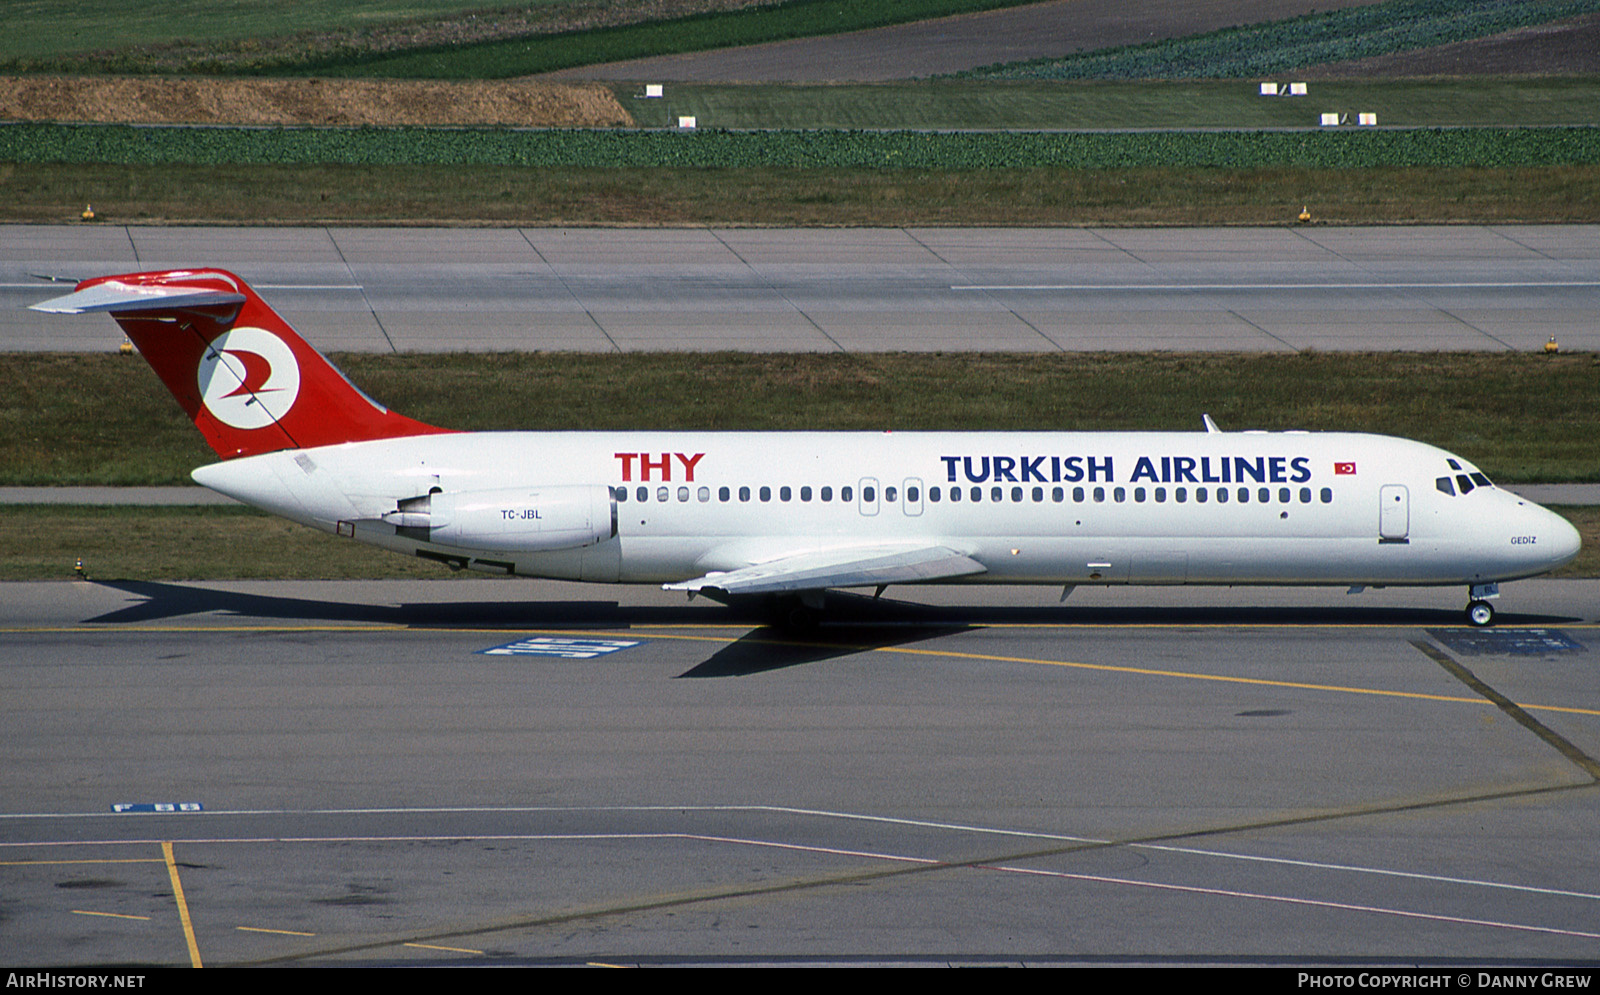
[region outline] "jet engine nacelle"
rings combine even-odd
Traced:
[[[397,508],[382,517],[395,526],[398,535],[441,545],[480,550],[512,552],[538,552],[577,548],[597,544],[617,535],[617,507],[610,488],[601,484],[512,488],[463,492],[440,491],[398,502]]]

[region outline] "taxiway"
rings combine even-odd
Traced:
[[[0,880],[5,881],[0,957],[9,963],[1244,963],[1594,963],[1600,944],[1600,695],[1595,678],[1597,582],[1533,581],[1507,585],[1496,630],[1465,629],[1456,590],[1079,589],[1064,606],[1040,589],[892,589],[883,602],[843,595],[829,624],[804,638],[764,628],[749,616],[663,592],[526,581],[461,580],[427,583],[206,583],[74,582],[0,585],[0,708],[8,760],[0,769]]]
[[[363,351],[560,350],[595,351],[705,350],[788,351],[1420,350],[1535,351],[1553,337],[1567,350],[1600,350],[1600,225],[1186,229],[472,229],[95,227],[0,226],[0,351],[105,351],[122,340],[105,316],[42,315],[25,307],[63,292],[34,274],[70,280],[136,270],[218,265],[238,272],[320,349]]]

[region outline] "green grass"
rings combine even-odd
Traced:
[[[498,165],[543,168],[740,168],[960,170],[1043,167],[1076,169],[1305,167],[1331,168],[1600,165],[1600,128],[1331,129],[1314,131],[967,132],[879,131],[706,131],[679,133],[654,130],[514,130],[479,128],[172,128],[18,123],[0,126],[0,162],[231,165],[269,164],[424,165]]]
[[[790,0],[782,4],[745,10],[699,14],[668,20],[552,35],[498,40],[473,45],[445,46],[395,53],[339,55],[333,58],[305,60],[276,70],[296,74],[453,79],[509,78],[586,65],[849,32],[951,15],[1019,5],[1034,0]]]
[[[124,0],[95,5],[74,0],[36,0],[8,13],[9,36],[0,46],[0,70],[37,72],[155,72],[484,79],[529,75],[588,64],[844,32],[1016,5],[1033,0],[791,0],[723,11],[696,0],[639,4],[624,0],[536,0],[498,8],[458,0],[432,5],[400,0],[343,0],[265,4],[231,0],[180,0],[174,5],[140,5]],[[456,15],[467,10],[482,11],[470,22]]]
[[[199,579],[371,579],[452,576],[445,566],[418,558],[408,558],[331,536],[243,507],[127,507],[40,505],[5,507],[0,515],[0,581],[65,579],[75,577],[77,560],[83,560],[85,576],[101,579],[178,580]]]
[[[188,42],[198,45],[340,28],[359,28],[385,22],[489,7],[487,0],[309,0],[269,3],[252,0],[164,0],[160,4],[141,0],[7,0],[5,16],[6,30],[0,33],[0,60],[29,59],[121,48]],[[523,0],[524,6],[538,0]]]
[[[680,115],[694,115],[700,127],[747,129],[1062,130],[1304,128],[1317,126],[1322,112],[1375,112],[1381,125],[1398,127],[1600,125],[1600,78],[1313,81],[1305,97],[1262,98],[1255,83],[1234,80],[1043,83],[979,83],[949,80],[879,84],[798,85],[671,84],[662,99],[633,99],[637,87],[616,86],[617,93],[641,127],[672,127]]]
[[[1112,355],[908,354],[873,355],[667,354],[556,354],[342,355],[336,360],[364,389],[396,410],[434,424],[469,430],[645,429],[772,430],[1194,430],[1203,411],[1229,430],[1252,428],[1369,431],[1421,439],[1462,454],[1502,481],[1600,481],[1600,356],[1487,354]],[[186,483],[189,469],[215,459],[148,369],[136,357],[16,354],[0,356],[0,485]]]
[[[934,225],[1260,225],[1289,223],[1306,204],[1319,222],[1340,224],[1494,222],[1600,223],[1600,167],[1340,169],[1072,169],[894,170],[764,169],[529,169],[489,166],[151,166],[0,164],[0,223],[75,223],[85,203],[93,204],[102,223],[376,224],[863,226]]]
[[[956,74],[973,79],[1171,79],[1264,77],[1302,67],[1389,54],[1484,37],[1520,27],[1545,23],[1599,10],[1600,0],[1392,0],[1386,3],[1342,9],[1268,23],[1225,29],[1205,34],[1067,56],[995,65]]]

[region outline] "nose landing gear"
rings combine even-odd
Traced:
[[[1469,587],[1469,604],[1466,609],[1466,617],[1469,624],[1475,627],[1487,627],[1493,623],[1495,612],[1488,599],[1499,598],[1498,583],[1473,585]]]

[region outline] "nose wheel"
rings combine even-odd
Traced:
[[[1493,623],[1495,612],[1493,607],[1487,599],[1499,598],[1498,583],[1473,584],[1469,588],[1469,603],[1465,611],[1467,623],[1475,627],[1487,627]]]

